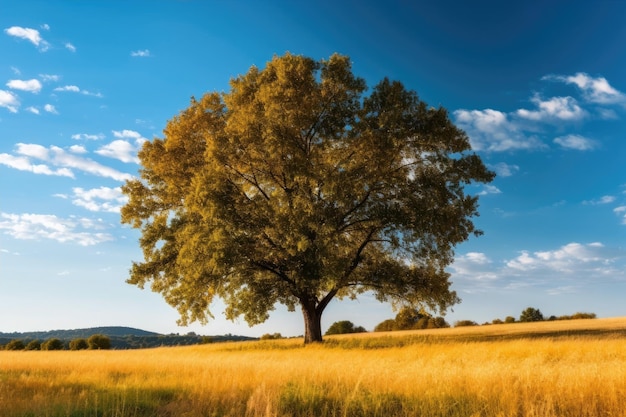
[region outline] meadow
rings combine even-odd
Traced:
[[[264,416],[541,416],[626,416],[626,318],[512,324],[326,337],[325,344],[304,346],[301,339],[218,343],[207,345],[120,351],[0,351],[0,417],[47,416],[138,416]]]

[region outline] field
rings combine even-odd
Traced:
[[[299,339],[256,342],[236,342],[184,347],[121,351],[0,351],[0,417],[27,416],[233,416],[541,416],[626,416],[626,318],[515,324],[328,337],[325,344],[305,347]]]

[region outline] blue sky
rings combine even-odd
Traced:
[[[464,318],[482,322],[519,313],[530,305],[549,316],[591,311],[602,317],[626,316],[626,24],[626,3],[621,1],[475,2],[322,1],[318,2],[188,1],[81,2],[0,0],[0,314],[0,331],[26,331],[112,325],[131,326],[164,333],[241,334],[257,336],[270,331],[294,336],[303,332],[302,316],[279,307],[267,323],[254,327],[222,320],[220,303],[215,304],[216,320],[205,326],[176,327],[177,314],[156,294],[124,283],[133,260],[141,260],[137,231],[119,224],[119,208],[125,201],[118,188],[138,172],[136,153],[142,142],[160,136],[167,121],[188,105],[190,98],[211,91],[227,91],[229,79],[288,51],[322,60],[337,52],[351,57],[354,72],[373,85],[385,76],[401,81],[430,105],[447,107],[453,121],[467,132],[476,151],[498,175],[492,184],[470,189],[481,196],[478,226],[486,233],[457,247],[455,263],[449,267],[453,287],[464,301],[445,316],[450,323]],[[324,314],[323,327],[344,318],[369,329],[394,315],[391,308],[365,295],[357,301],[331,303]]]

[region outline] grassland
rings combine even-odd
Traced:
[[[620,416],[626,416],[626,318],[501,325],[328,337],[323,345],[303,346],[301,340],[294,339],[262,342],[241,342],[185,347],[122,351],[104,351],[0,352],[0,417],[29,416],[265,416]]]

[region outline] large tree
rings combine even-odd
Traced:
[[[122,190],[130,199],[122,209],[122,221],[140,229],[144,261],[133,263],[128,282],[143,288],[147,282],[181,313],[180,324],[212,318],[209,307],[216,296],[224,300],[228,320],[242,315],[251,326],[263,322],[277,303],[285,304],[291,312],[299,305],[305,319],[305,343],[322,341],[321,315],[331,300],[372,292],[379,301],[443,311],[460,300],[451,288],[445,268],[453,261],[453,246],[478,233],[471,219],[477,215],[478,197],[464,193],[466,184],[492,181],[493,175],[471,149],[467,135],[452,124],[445,108],[431,108],[399,82],[383,79],[368,93],[365,81],[352,73],[349,57],[335,55],[322,61],[286,54],[231,80],[228,93],[209,92],[167,123],[163,138],[145,143],[139,154],[142,177],[127,182]]]

